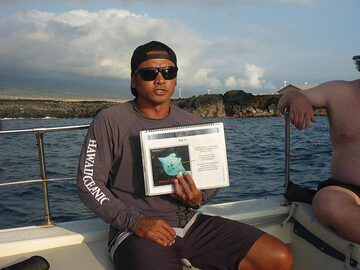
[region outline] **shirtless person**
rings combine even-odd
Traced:
[[[313,107],[318,108],[326,108],[328,114],[330,126],[330,136],[333,150],[331,166],[331,174],[332,178],[320,184],[319,189],[314,198],[313,205],[315,213],[322,222],[334,228],[345,238],[356,243],[360,243],[360,123],[359,119],[360,111],[360,79],[352,81],[331,81],[317,86],[305,91],[292,91],[287,93],[279,100],[278,109],[283,113],[286,107],[290,107],[290,119],[292,124],[298,129],[309,128],[310,124],[314,122]],[[359,71],[360,71],[360,56],[354,56],[354,60]]]

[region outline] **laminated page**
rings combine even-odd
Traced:
[[[141,131],[140,137],[144,175],[145,193],[149,196],[172,193],[174,192],[173,185],[174,180],[179,173],[189,172],[192,176],[198,189],[205,189],[229,186],[229,179],[225,137],[223,123],[209,123],[207,124],[193,125]]]

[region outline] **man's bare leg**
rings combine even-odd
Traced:
[[[354,192],[338,186],[329,186],[321,189],[316,194],[313,201],[313,205],[316,216],[324,223],[334,228],[342,237],[355,243],[360,244],[360,199]]]
[[[293,256],[288,246],[278,239],[272,236],[265,234],[258,239],[251,248],[244,259],[240,262],[238,270],[288,270],[292,269],[293,263]]]

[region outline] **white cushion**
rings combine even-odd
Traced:
[[[294,203],[294,210],[292,216],[303,226],[310,232],[323,241],[338,251],[346,256],[349,255],[351,259],[355,260],[360,263],[360,245],[347,240],[343,238],[333,229],[328,226],[322,224],[319,220],[315,215],[312,206],[304,203],[300,203],[296,202],[298,203]]]

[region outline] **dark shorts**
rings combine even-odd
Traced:
[[[180,258],[186,258],[195,267],[208,270],[214,269],[223,270],[237,270],[240,262],[246,255],[251,247],[255,242],[264,232],[246,224],[230,220],[215,216],[200,215],[187,232],[183,238],[177,236],[175,244],[170,247],[163,247],[149,240],[139,238],[134,235],[127,237],[119,246],[116,250],[113,259],[117,270],[182,270]]]
[[[322,188],[329,186],[337,186],[342,187],[351,191],[355,193],[359,198],[360,196],[360,187],[354,185],[348,184],[346,184],[332,178],[329,178],[329,179],[322,182],[318,185],[318,190],[320,190]]]

